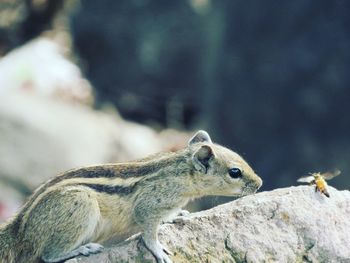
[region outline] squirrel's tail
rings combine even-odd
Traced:
[[[0,225],[0,262],[3,263],[15,263],[15,256],[16,258],[15,249],[15,242],[13,234],[13,224],[9,223],[7,224]]]

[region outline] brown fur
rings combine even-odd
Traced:
[[[241,195],[253,193],[261,186],[261,180],[244,160],[237,154],[221,146],[213,144],[206,132],[199,132],[199,137],[194,137],[187,148],[173,153],[161,153],[143,159],[121,164],[110,164],[76,169],[56,177],[40,187],[12,220],[0,228],[0,257],[3,263],[36,262],[42,259],[55,259],[67,255],[81,246],[90,242],[102,242],[113,237],[117,240],[121,240],[142,229],[144,242],[160,262],[171,262],[167,256],[162,254],[156,235],[158,226],[161,220],[177,209],[181,208],[191,199],[207,195]],[[242,171],[242,179],[232,179],[228,174],[228,168],[239,167]]]

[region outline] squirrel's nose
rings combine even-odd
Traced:
[[[260,177],[256,176],[254,179],[249,181],[246,185],[246,187],[250,188],[252,191],[256,192],[262,185],[262,179]]]

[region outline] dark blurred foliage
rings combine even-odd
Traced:
[[[71,23],[75,47],[81,58],[81,64],[96,89],[97,107],[107,102],[113,102],[125,118],[148,124],[157,128],[170,127],[184,129],[204,128],[209,130],[214,140],[235,149],[244,156],[264,179],[266,189],[294,184],[296,177],[315,171],[324,171],[338,168],[344,172],[330,184],[347,189],[350,185],[349,101],[350,95],[348,70],[350,65],[350,2],[345,0],[335,1],[259,1],[255,0],[237,1],[183,0],[179,1],[141,0],[120,1],[110,0],[83,0]],[[44,30],[51,29],[57,14],[68,15],[64,7],[71,0],[29,0],[23,1],[5,0],[0,2],[0,51],[1,55],[35,37]]]
[[[83,61],[88,76],[96,88],[99,103],[113,102],[126,118],[153,125],[192,129],[200,127],[208,129],[215,140],[235,149],[244,156],[264,179],[266,189],[294,184],[297,177],[313,171],[323,171],[338,168],[343,171],[343,175],[335,179],[332,184],[341,188],[349,187],[350,157],[349,123],[350,75],[348,71],[350,67],[350,1],[260,1],[256,0],[242,1],[176,1],[144,0],[124,1],[106,0],[100,1],[84,0],[72,23],[72,27],[76,48]]]
[[[197,93],[201,92],[200,84],[202,71],[200,65],[201,57],[206,51],[203,17],[196,15],[186,1],[110,1],[83,1],[81,9],[73,21],[73,32],[77,49],[82,58],[86,60],[88,75],[97,89],[97,95],[101,101],[113,101],[125,117],[141,122],[162,124],[163,126],[172,124],[190,126],[194,119],[198,115],[200,99]]]

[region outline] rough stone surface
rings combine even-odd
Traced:
[[[69,48],[60,43],[58,40],[54,40],[47,37],[39,37],[13,50],[0,59],[0,96],[6,98],[7,93],[15,91],[21,93],[34,95],[72,103],[91,105],[94,103],[93,89],[89,82],[85,79],[81,70],[69,58],[70,53]]]
[[[161,225],[159,236],[161,242],[173,252],[172,258],[174,262],[327,262],[350,262],[350,191],[339,191],[330,187],[330,198],[321,195],[310,186],[300,186],[280,189],[269,192],[264,192],[242,198],[206,211],[191,214],[183,223]],[[100,262],[110,263],[119,262],[155,262],[152,256],[143,246],[138,238],[107,249],[101,254],[73,259],[66,261],[70,263],[77,262],[85,263]]]
[[[46,180],[61,172],[77,167],[102,163],[124,161],[144,157],[145,155],[161,151],[161,143],[156,132],[148,127],[125,121],[118,116],[96,111],[88,107],[51,100],[37,96],[16,93],[12,93],[0,98],[0,157],[0,181],[4,177],[22,182],[32,190]]]

